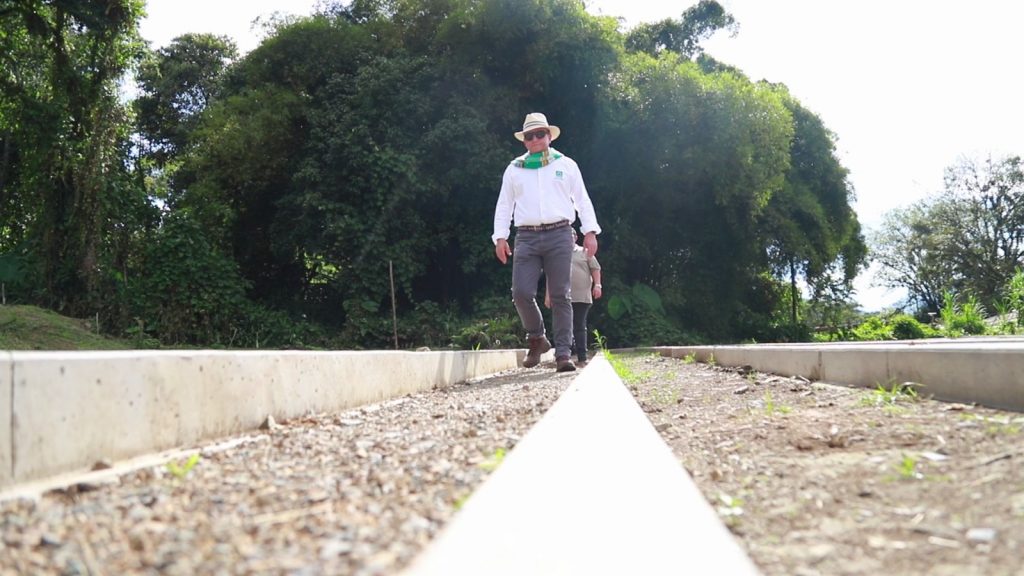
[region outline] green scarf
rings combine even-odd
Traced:
[[[513,165],[518,168],[533,169],[539,169],[557,160],[563,156],[560,152],[552,148],[533,154],[527,153],[517,158],[513,161]]]

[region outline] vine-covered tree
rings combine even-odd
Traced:
[[[137,27],[142,8],[142,0],[54,0],[50,1],[5,2],[0,8],[0,69],[0,135],[3,139],[0,196],[0,252],[29,244],[36,298],[71,313],[90,312],[104,305],[107,286],[117,275],[103,249],[106,236],[127,216],[117,209],[137,205],[140,196],[133,192],[125,172],[126,112],[119,99],[118,84],[138,53]]]

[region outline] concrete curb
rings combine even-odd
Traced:
[[[758,575],[757,569],[733,538],[603,356],[596,358],[585,368],[537,424],[518,443],[499,468],[478,488],[451,522],[405,572],[406,576],[452,575],[681,574]]]
[[[0,488],[90,467],[99,460],[114,461],[221,437],[258,427],[269,415],[280,421],[310,412],[340,410],[436,387],[442,387],[518,367],[526,353],[523,349],[468,352],[433,352],[179,351],[61,352],[0,352]]]
[[[667,356],[679,358],[690,356],[701,362],[713,361],[722,366],[748,366],[759,371],[789,376],[801,376],[814,381],[874,388],[880,385],[888,387],[895,383],[913,382],[920,385],[919,394],[945,401],[976,404],[999,409],[1024,412],[1024,341],[1018,338],[1003,339],[981,338],[977,339],[820,344],[652,347],[648,350]]]

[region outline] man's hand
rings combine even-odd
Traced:
[[[595,256],[598,250],[598,244],[595,232],[588,232],[584,238],[583,246],[587,257],[591,257]]]
[[[508,257],[511,256],[512,252],[506,239],[502,238],[497,240],[495,247],[495,253],[497,258],[503,265],[507,263]]]

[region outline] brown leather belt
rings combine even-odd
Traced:
[[[543,231],[552,230],[568,226],[569,226],[571,221],[564,219],[557,222],[537,225],[525,225],[516,227],[517,230],[526,231]]]

